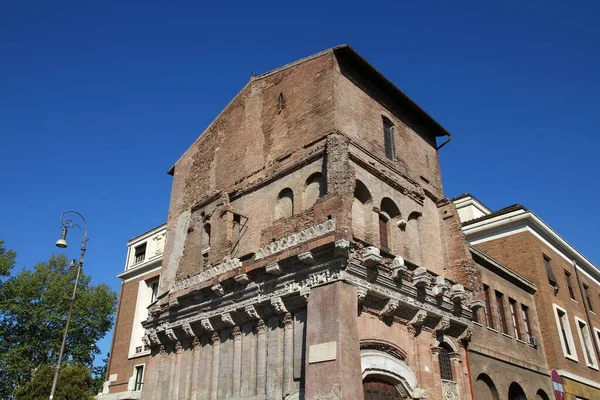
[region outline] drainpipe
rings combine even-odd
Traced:
[[[574,268],[577,282],[581,296],[581,299],[584,307],[586,318],[587,323],[588,331],[590,335],[590,340],[595,351],[597,362],[600,363],[600,350],[597,345],[594,339],[594,332],[592,323],[590,317],[588,307],[584,293],[583,287],[579,277],[578,268],[576,262],[572,259],[572,264]]]
[[[475,399],[473,384],[473,378],[470,364],[469,351],[469,344],[468,340],[465,344],[465,356],[467,367],[469,384],[471,395],[471,399]]]
[[[448,131],[447,133],[446,131],[445,136],[447,136],[447,139],[442,143],[438,146],[436,148],[437,152],[438,151],[444,146],[450,142],[452,138],[452,136]]]

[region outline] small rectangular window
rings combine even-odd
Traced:
[[[554,274],[553,273],[550,263],[550,258],[545,255],[543,255],[544,263],[547,274],[548,280],[550,285],[557,289],[559,288],[558,282]]]
[[[388,159],[393,160],[394,158],[394,126],[392,122],[387,118],[383,117],[383,124],[384,142],[385,154]]]
[[[504,298],[503,294],[501,292],[495,291],[496,296],[496,300],[498,309],[498,314],[500,321],[500,326],[502,330],[502,333],[508,334],[508,330],[507,328],[505,312],[503,300]]]
[[[140,245],[135,247],[135,263],[137,263],[141,262],[145,260],[146,248],[146,243]]]
[[[148,284],[151,290],[151,299],[150,303],[152,303],[157,300],[159,283],[158,281],[154,281]]]
[[[584,293],[586,300],[588,308],[588,310],[593,312],[594,310],[593,306],[589,292],[589,287],[585,284],[583,284]]]
[[[514,334],[516,339],[522,340],[521,330],[520,329],[517,316],[516,301],[513,299],[509,298],[510,309],[513,326]]]
[[[135,367],[135,378],[133,391],[139,391],[142,389],[143,381],[143,377],[144,367],[145,366],[141,365]]]
[[[522,304],[521,307],[523,322],[524,322],[525,332],[527,336],[527,340],[529,341],[532,336],[532,332],[530,323],[530,319],[528,309],[528,307]]]
[[[575,300],[575,296],[571,281],[571,273],[567,271],[565,271],[565,276],[568,288],[570,298],[573,300]]]
[[[488,327],[493,329],[494,327],[494,322],[493,315],[491,311],[491,304],[489,292],[489,287],[486,285],[484,285],[485,303],[485,311],[486,323]]]

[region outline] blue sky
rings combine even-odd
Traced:
[[[106,282],[117,291],[121,284],[115,276],[124,268],[127,239],[166,221],[171,181],[166,171],[255,72],[260,73],[338,44],[349,43],[441,123],[455,138],[440,151],[445,191],[448,198],[469,190],[494,210],[517,202],[529,207],[596,264],[600,265],[598,197],[600,193],[596,156],[600,143],[597,120],[600,97],[600,2],[590,1],[473,1],[305,2],[204,2],[60,1],[52,2],[3,1],[0,8],[0,164],[3,171],[0,201],[0,237],[18,253],[18,267],[29,267],[49,257],[60,232],[59,214],[68,207],[81,211],[89,221],[90,237],[85,267],[95,283]],[[76,258],[79,238],[73,231],[68,255]],[[112,332],[100,344],[107,352]]]

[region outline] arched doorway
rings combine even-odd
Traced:
[[[367,377],[363,382],[364,400],[399,400],[407,398],[405,397],[401,397],[400,394],[394,385],[384,380],[373,377]]]
[[[508,396],[508,400],[527,400],[527,398],[522,388],[518,383],[514,382],[512,382],[509,388]]]

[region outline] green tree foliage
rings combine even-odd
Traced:
[[[15,263],[16,253],[10,250],[6,250],[4,246],[4,241],[0,238],[0,276],[8,276],[11,270]]]
[[[17,274],[12,274],[0,282],[0,399],[12,399],[15,388],[28,383],[34,371],[44,365],[56,365],[77,269],[68,268],[65,255],[53,256],[48,261],[37,264],[32,270],[24,269]],[[108,332],[112,325],[117,294],[104,284],[94,286],[90,285],[90,277],[82,273],[79,284],[63,360],[78,365],[92,366],[94,357],[101,352],[96,343]],[[0,248],[0,254],[3,258],[0,265],[14,265],[14,253]]]
[[[54,399],[59,400],[92,400],[93,396],[90,390],[92,383],[92,378],[89,369],[82,365],[64,365],[61,369]],[[51,389],[55,370],[53,366],[43,365],[34,372],[29,382],[17,388],[15,395],[15,400],[47,400]]]

